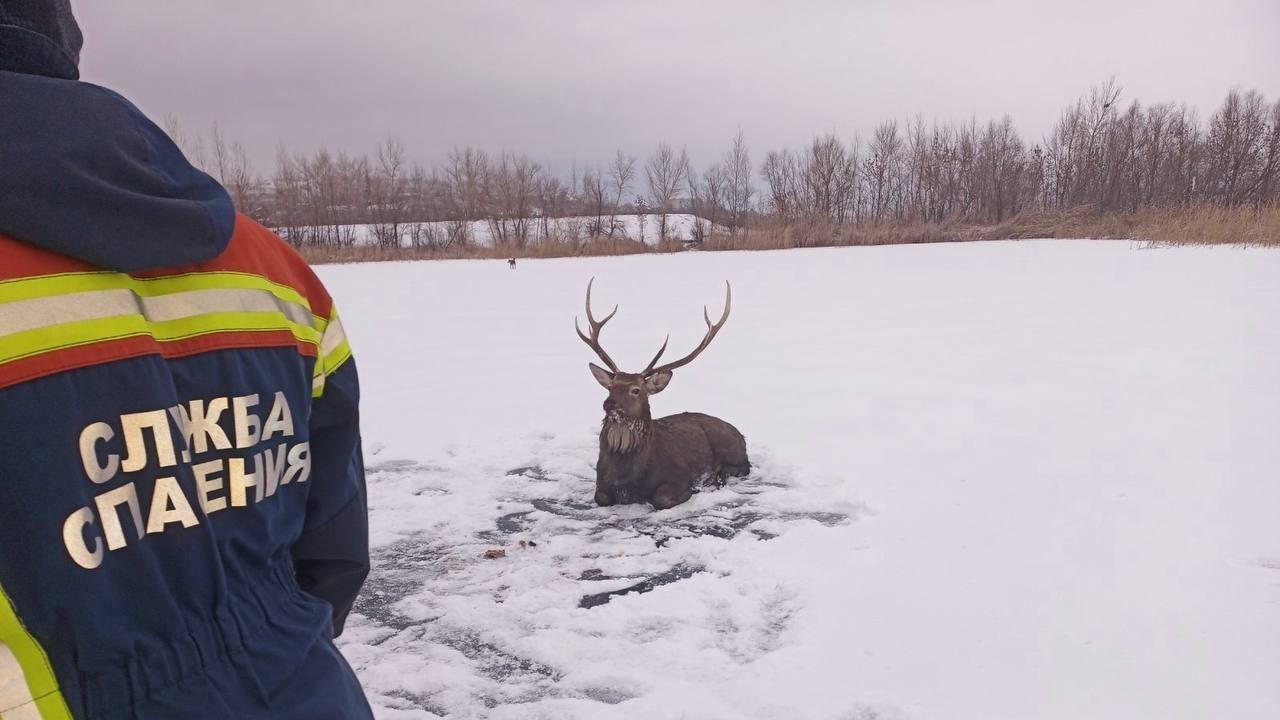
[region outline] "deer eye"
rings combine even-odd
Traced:
[[[640,388],[638,387],[632,387],[630,390],[630,394],[634,396],[638,396],[640,393]]]

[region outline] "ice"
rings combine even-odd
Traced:
[[[1280,717],[1280,411],[1280,253],[1262,249],[1154,248],[1109,241],[1027,241],[969,244],[523,261],[514,272],[499,260],[326,266],[319,270],[339,303],[361,372],[375,568],[341,643],[382,718],[887,720]],[[734,313],[712,346],[654,399],[655,415],[691,410],[719,415],[746,433],[753,474],[668,511],[591,505],[602,392],[586,369],[594,356],[571,329],[592,276],[597,309],[622,305],[602,340],[625,370],[640,367],[670,331],[672,353],[691,350],[703,333],[702,304],[720,308],[725,278],[734,284]]]

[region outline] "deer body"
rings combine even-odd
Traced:
[[[751,471],[743,435],[732,425],[716,417],[699,413],[683,413],[652,420],[648,397],[662,391],[671,380],[673,370],[695,359],[710,343],[729,316],[732,290],[727,290],[725,312],[719,323],[714,325],[707,316],[708,333],[695,351],[679,361],[655,367],[665,350],[666,342],[642,373],[622,373],[599,344],[600,329],[617,311],[597,323],[590,311],[590,284],[587,293],[587,314],[592,336],[578,335],[594,349],[609,369],[590,364],[592,375],[610,393],[604,404],[605,418],[601,429],[595,500],[599,506],[648,502],[658,509],[666,509],[685,502],[704,483],[723,485],[727,478],[745,476]]]
[[[687,501],[699,486],[705,483],[723,484],[727,478],[745,476],[750,470],[744,436],[732,425],[715,417],[699,413],[683,413],[651,421],[634,449],[626,452],[615,448],[617,433],[611,438],[612,422],[606,418],[601,434],[595,500],[601,506],[649,501],[657,509],[666,509]]]

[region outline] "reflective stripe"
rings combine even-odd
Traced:
[[[324,328],[319,348],[319,355],[313,380],[313,398],[322,396],[326,377],[339,369],[351,356],[351,350],[343,326],[335,308],[330,318]]]
[[[71,720],[71,715],[45,653],[38,643],[26,630],[17,617],[7,596],[0,587],[0,715],[6,720]]]
[[[322,357],[328,357],[340,348],[342,344],[346,343],[346,335],[340,319],[335,313],[332,319],[325,330],[320,347],[320,353]]]
[[[68,290],[71,279],[90,287],[44,297],[25,297],[0,303],[0,363],[61,349],[134,336],[149,336],[161,343],[220,332],[249,331],[290,331],[297,341],[318,346],[321,335],[308,304],[286,298],[291,293],[276,292],[263,287],[203,288],[212,279],[232,279],[240,284],[254,285],[239,274],[185,275],[185,281],[175,284],[168,278],[138,284],[126,275],[79,274],[55,277],[59,282],[50,284],[45,277],[0,284],[0,289],[23,288],[23,295],[29,295],[33,285],[45,290],[57,289]],[[125,285],[129,287],[102,288],[104,284]],[[16,298],[20,293],[8,292],[9,298]],[[178,290],[195,284],[197,289]],[[161,295],[158,290],[173,290]]]
[[[140,296],[153,296],[185,291],[208,289],[260,289],[271,293],[283,300],[301,305],[310,309],[310,304],[300,292],[290,287],[259,276],[246,273],[222,271],[180,274],[148,279],[135,278],[125,274],[106,271],[48,275],[4,281],[0,281],[0,303],[95,290],[128,289]]]
[[[21,332],[63,323],[106,318],[121,315],[140,314],[155,322],[167,322],[213,312],[279,312],[296,324],[311,326],[310,310],[301,305],[283,300],[264,290],[215,289],[180,292],[153,297],[139,296],[127,289],[82,292],[23,300],[0,304],[0,337]]]
[[[319,344],[318,334],[312,329],[293,324],[278,313],[212,313],[165,322],[151,322],[139,315],[110,317],[104,319],[64,323],[0,338],[6,346],[0,352],[0,363],[16,360],[51,351],[105,341],[138,336],[149,336],[158,342],[177,341],[220,332],[257,331],[289,331],[299,343]]]
[[[33,699],[20,664],[7,644],[0,643],[0,712],[6,717],[12,715],[13,709],[25,704],[32,703]]]
[[[256,275],[236,272],[191,273],[144,280],[121,273],[99,271],[69,273],[0,281],[0,365],[49,353],[130,338],[149,338],[162,343],[191,339],[216,333],[289,332],[299,344],[315,346],[316,360],[313,381],[313,397],[323,393],[324,377],[340,368],[352,354],[336,310],[327,319],[313,314],[309,302],[297,290]]]
[[[40,710],[34,702],[33,703],[14,708],[0,715],[0,719],[5,720],[41,720]]]

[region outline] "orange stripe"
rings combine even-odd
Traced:
[[[226,250],[217,258],[198,264],[133,273],[134,277],[147,279],[198,272],[239,272],[252,274],[295,289],[307,299],[314,314],[326,318],[332,313],[332,300],[319,279],[296,251],[272,232],[241,213],[237,218],[234,234]],[[63,273],[100,271],[101,269],[80,261],[41,249],[0,234],[0,281]]]
[[[292,333],[287,331],[227,331],[173,341],[159,342],[149,336],[137,336],[61,349],[0,365],[0,389],[57,373],[115,361],[150,355],[158,355],[167,359],[175,359],[218,350],[281,347],[295,347],[301,355],[315,358],[318,349],[312,344],[299,342]]]
[[[80,261],[21,243],[0,234],[0,257],[4,258],[0,266],[0,281],[63,273],[96,271],[101,269]]]
[[[239,213],[232,239],[223,254],[211,261],[181,268],[171,268],[135,273],[135,277],[147,279],[191,272],[231,271],[249,273],[295,289],[307,299],[313,314],[326,318],[330,317],[333,302],[323,285],[302,257],[290,246],[266,228],[244,215]]]
[[[60,372],[152,354],[171,359],[217,350],[262,347],[295,347],[303,356],[316,357],[317,347],[299,341],[289,331],[227,331],[174,341],[159,342],[148,336],[137,336],[60,349],[0,365],[0,389]],[[255,275],[295,289],[308,300],[313,314],[327,319],[332,314],[332,300],[318,278],[297,252],[263,226],[241,214],[237,218],[234,234],[226,250],[217,258],[200,264],[137,273],[133,276],[148,279],[188,273],[213,272],[239,272]],[[91,272],[102,270],[86,263],[32,246],[0,234],[0,281],[64,273]]]

